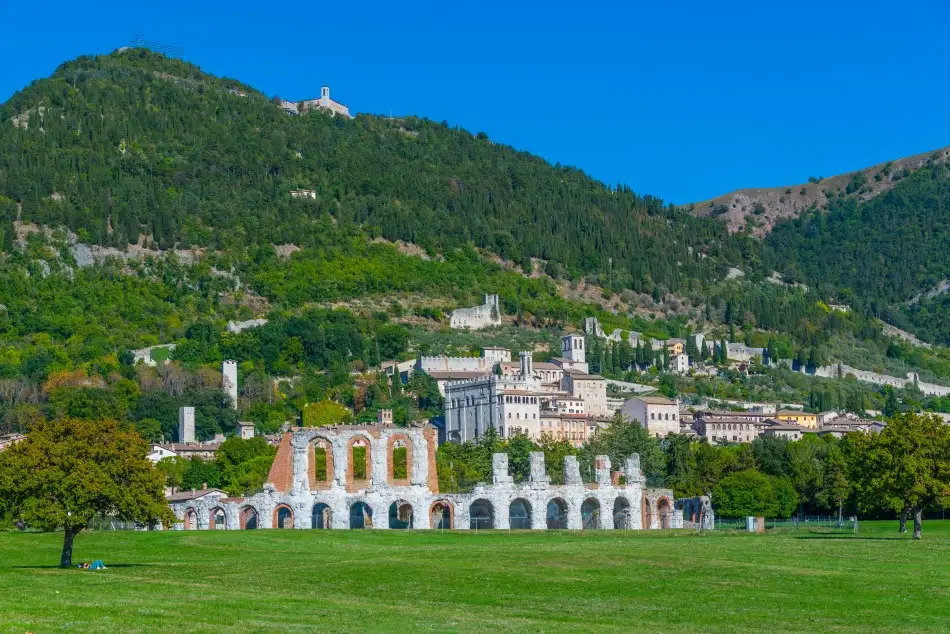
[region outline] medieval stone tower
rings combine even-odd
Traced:
[[[562,356],[567,359],[579,363],[586,363],[585,339],[582,335],[571,334],[562,337]]]

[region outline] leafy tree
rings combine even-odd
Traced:
[[[894,416],[880,433],[870,435],[852,434],[852,465],[860,501],[865,508],[884,507],[905,516],[909,511],[914,521],[914,539],[921,539],[922,510],[944,503],[950,494],[950,428],[937,417],[907,413]]]
[[[156,468],[165,475],[165,484],[173,493],[180,489],[186,472],[189,468],[189,464],[188,460],[180,456],[170,456],[160,459],[156,464]]]
[[[798,501],[794,489],[786,479],[766,475],[751,469],[726,476],[715,488],[712,499],[720,516],[727,517],[761,516],[766,517],[789,517],[793,514]]]
[[[173,518],[164,497],[163,476],[146,458],[149,446],[134,430],[111,419],[89,420],[64,418],[37,423],[25,440],[0,453],[0,504],[14,517],[42,530],[64,529],[64,543],[60,563],[61,567],[71,567],[74,538],[98,515],[114,515],[125,519],[144,522],[162,521],[171,522]]]
[[[824,462],[821,477],[821,487],[817,497],[821,502],[832,508],[837,508],[838,514],[838,523],[841,524],[843,520],[843,509],[845,501],[851,493],[851,484],[848,478],[848,467],[844,453],[838,445],[832,445]]]

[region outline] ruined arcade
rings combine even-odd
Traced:
[[[597,456],[594,482],[583,483],[577,456],[564,458],[564,485],[551,484],[541,452],[531,453],[529,480],[517,484],[509,473],[507,453],[493,454],[493,482],[476,485],[470,494],[439,494],[436,466],[437,431],[431,425],[416,425],[405,428],[380,424],[293,429],[284,434],[263,491],[247,497],[230,497],[224,492],[213,488],[170,495],[169,503],[178,520],[175,529],[323,528],[504,529],[622,529],[682,528],[683,511],[675,509],[672,490],[647,488],[636,453],[625,460],[620,470],[613,470],[608,456]]]

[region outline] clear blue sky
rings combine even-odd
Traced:
[[[829,175],[949,145],[950,48],[945,45],[950,15],[948,0],[917,0],[902,3],[842,0],[782,2],[564,2],[511,1],[397,3],[357,2],[65,2],[54,0],[32,3],[0,0],[0,56],[0,100],[81,53],[108,53],[137,35],[185,48],[185,58],[210,72],[238,78],[270,95],[299,99],[317,95],[321,84],[331,85],[333,96],[358,112],[420,115],[488,133],[492,139],[577,167],[606,182],[619,182],[678,203],[700,200],[743,187],[795,184],[812,175]]]

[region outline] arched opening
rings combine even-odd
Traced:
[[[371,447],[369,439],[364,436],[356,436],[349,441],[348,445],[349,463],[347,473],[347,480],[348,488],[351,492],[368,487],[372,475],[371,452]]]
[[[560,498],[554,498],[548,502],[547,506],[546,521],[548,529],[566,529],[568,524],[568,508],[566,502]]]
[[[531,507],[530,503],[523,499],[517,498],[510,503],[509,508],[509,524],[511,529],[531,529]]]
[[[196,511],[192,508],[188,508],[184,515],[184,530],[193,530],[197,529],[197,515]]]
[[[332,445],[327,439],[321,438],[316,438],[312,444],[310,457],[309,472],[310,488],[313,490],[320,490],[329,488],[332,482],[334,469],[333,464],[333,458]]]
[[[614,503],[613,511],[614,523],[614,529],[630,530],[633,526],[630,502],[625,498],[621,497],[617,497]]]
[[[250,506],[242,508],[240,515],[240,525],[241,529],[255,529],[259,528],[259,519],[257,510]]]
[[[292,509],[289,506],[282,504],[276,507],[274,511],[273,526],[280,529],[290,529],[294,527],[294,518]]]
[[[641,513],[641,525],[643,529],[651,529],[650,520],[650,516],[648,502],[645,496],[642,498]]]
[[[332,510],[326,503],[319,503],[314,506],[312,512],[312,528],[317,529],[329,529],[332,525]]]
[[[488,501],[484,499],[479,499],[472,503],[470,507],[470,529],[494,529],[494,510],[492,504]]]
[[[215,507],[209,511],[209,528],[213,530],[223,530],[227,528],[227,520],[226,515],[223,509],[219,507]]]
[[[601,528],[600,513],[600,503],[595,498],[588,498],[582,505],[581,509],[582,523],[583,529],[597,529]]]
[[[389,528],[394,529],[408,529],[413,527],[413,508],[409,503],[403,500],[397,500],[392,503],[389,508]]]
[[[438,501],[433,503],[430,509],[430,524],[433,529],[440,530],[449,530],[453,528],[453,511],[452,507],[448,502],[442,501]]]
[[[388,451],[388,479],[390,484],[396,486],[402,486],[409,485],[410,481],[412,458],[412,446],[409,437],[400,433],[390,437],[387,443]]]
[[[671,510],[669,500],[665,497],[658,500],[657,507],[659,523],[659,527],[662,529],[667,529],[671,528]]]
[[[373,528],[372,517],[372,510],[365,502],[357,502],[350,506],[349,521],[349,525],[351,529]]]

